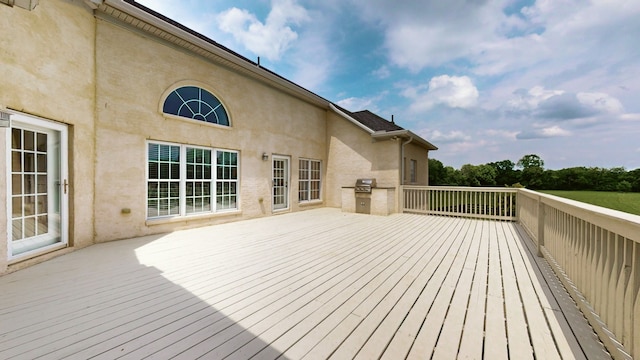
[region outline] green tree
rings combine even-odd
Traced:
[[[496,184],[501,185],[509,186],[519,182],[518,173],[514,169],[516,164],[510,160],[503,160],[501,161],[488,163],[487,165],[493,167],[496,171],[496,175],[495,180]]]
[[[428,160],[428,164],[429,184],[432,185],[446,185],[446,172],[444,166],[442,162],[436,159],[432,158]]]
[[[625,177],[627,182],[631,183],[632,187],[632,191],[636,192],[640,192],[640,168],[636,169],[628,172]]]
[[[492,166],[488,165],[475,165],[467,164],[462,166],[461,170],[464,180],[464,184],[467,186],[487,186],[496,185],[496,177],[497,171]]]
[[[523,156],[517,163],[517,166],[523,169],[524,170],[535,167],[539,168],[543,168],[544,166],[544,162],[538,155],[532,154],[531,154]]]
[[[457,186],[461,186],[464,185],[464,178],[460,170],[457,170],[450,166],[446,166],[444,169],[445,174],[444,179],[443,185]]]
[[[632,188],[632,184],[625,180],[622,180],[621,182],[617,184],[616,189],[616,191],[623,192],[630,192]]]
[[[527,187],[533,189],[539,189],[543,187],[544,181],[543,177],[544,173],[544,161],[537,155],[533,154],[529,154],[522,157],[517,163],[518,167],[522,168],[521,182]]]

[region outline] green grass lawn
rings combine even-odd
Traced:
[[[571,191],[549,190],[541,190],[540,192],[583,202],[608,208],[633,214],[640,215],[640,193],[624,193],[612,192],[590,191]]]

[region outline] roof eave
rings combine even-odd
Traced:
[[[374,140],[386,140],[395,138],[408,139],[412,139],[412,141],[417,143],[423,147],[428,150],[438,150],[438,148],[429,142],[418,135],[414,133],[409,130],[395,130],[393,131],[377,131],[372,133],[371,135]]]
[[[329,105],[330,109],[337,113],[337,114],[341,116],[352,123],[360,128],[370,134],[374,134],[374,131],[363,124],[356,120],[352,117],[339,109],[334,105],[330,102]]]

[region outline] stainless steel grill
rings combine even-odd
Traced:
[[[357,179],[355,186],[355,193],[370,193],[372,192],[372,188],[376,187],[376,179]]]

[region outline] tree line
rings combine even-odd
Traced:
[[[544,169],[544,162],[538,155],[530,154],[524,156],[515,163],[509,159],[480,165],[465,164],[459,170],[445,165],[437,159],[429,159],[429,185],[465,186],[502,186],[525,187],[536,190],[583,190],[629,192],[640,192],[640,168],[628,172],[624,167],[605,168],[593,167],[575,167],[558,170],[552,170]]]

